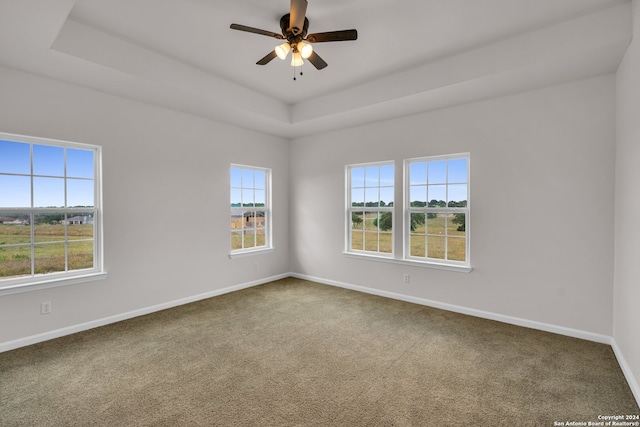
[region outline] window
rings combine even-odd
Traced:
[[[251,252],[258,250],[271,249],[270,179],[271,171],[268,169],[246,166],[232,165],[230,169],[230,246],[231,253]]]
[[[359,256],[376,256],[385,261],[470,272],[469,245],[470,206],[469,201],[469,153],[451,155],[410,159],[404,160],[404,204],[403,215],[394,215],[394,162],[386,162],[350,165],[346,166],[346,183],[345,254]],[[394,253],[394,227],[402,230],[403,250],[402,255]]]
[[[394,166],[392,162],[383,163],[347,166],[347,198],[347,252],[355,252],[386,256],[393,256],[393,248],[394,174]]]
[[[56,279],[75,277],[101,272],[102,266],[101,256],[100,157],[100,148],[95,146],[4,134],[0,134],[0,289],[45,282]]]
[[[405,213],[405,257],[409,259],[464,266],[469,267],[469,154],[454,155],[405,160],[405,169],[407,186]]]

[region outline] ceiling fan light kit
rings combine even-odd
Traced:
[[[256,65],[265,65],[276,57],[285,60],[291,50],[292,53],[291,66],[296,67],[302,66],[305,58],[318,70],[324,69],[328,64],[315,52],[311,43],[357,40],[357,33],[355,29],[317,33],[307,35],[309,21],[306,17],[307,0],[291,0],[290,13],[281,17],[280,24],[282,34],[272,32],[238,24],[231,24],[231,29],[263,35],[286,41],[278,46],[271,52],[257,62]]]

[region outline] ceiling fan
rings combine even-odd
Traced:
[[[280,19],[281,34],[237,24],[231,24],[231,29],[263,35],[286,41],[278,46],[255,64],[265,65],[278,56],[283,61],[291,50],[292,52],[291,66],[301,66],[306,58],[319,70],[324,69],[328,64],[313,50],[312,43],[343,41],[354,40],[358,39],[356,29],[308,34],[309,20],[305,17],[308,0],[291,0],[290,12]]]

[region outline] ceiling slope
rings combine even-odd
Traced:
[[[331,66],[322,71],[309,70],[295,83],[282,81],[291,78],[292,67],[278,61],[264,67],[252,64],[274,46],[274,39],[231,31],[227,25],[234,22],[271,30],[270,20],[277,19],[279,9],[289,7],[285,0],[267,4],[254,0],[245,2],[192,0],[166,0],[160,5],[149,0],[58,0],[33,0],[0,2],[0,65],[42,75],[125,97],[250,129],[290,138],[321,132],[614,72],[621,60],[631,37],[631,4],[624,0],[543,0],[536,2],[521,0],[456,0],[424,2],[410,0],[393,10],[382,0],[363,2],[360,12],[354,12],[351,3],[309,1],[308,19],[318,21],[313,31],[335,30],[330,25],[359,28],[360,38],[356,42],[324,43],[318,49]],[[402,22],[413,25],[407,32],[416,36],[415,43],[398,43],[395,50],[372,56],[379,45],[389,47],[383,36],[400,32]],[[444,22],[432,21],[446,38],[424,38],[431,30],[416,26],[437,11]],[[218,46],[239,45],[226,55],[200,51],[211,47],[210,38]],[[468,9],[473,9],[477,15],[485,14],[486,26],[473,20]],[[211,18],[211,33],[203,35],[205,23]],[[469,30],[452,33],[445,29],[466,26]],[[353,63],[353,49],[364,56]],[[386,18],[387,28],[377,28]],[[269,19],[260,21],[263,14]]]

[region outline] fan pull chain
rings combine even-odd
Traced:
[[[294,68],[293,73],[293,80],[295,81],[297,80],[296,75],[296,68],[294,65],[293,70]],[[299,75],[302,76],[303,76],[302,66],[300,66],[301,69]]]

